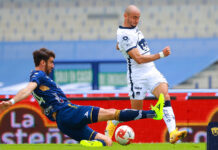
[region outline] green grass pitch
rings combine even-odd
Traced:
[[[96,148],[88,147],[84,147],[78,144],[0,144],[0,150],[94,150],[98,149],[109,150],[206,150],[206,144],[204,143],[180,143],[176,144],[162,143],[156,143],[136,144],[131,144],[127,146],[122,146],[114,142],[112,147],[104,147]]]

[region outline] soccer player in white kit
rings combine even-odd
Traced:
[[[168,85],[167,81],[161,73],[157,70],[153,61],[162,58],[167,57],[171,52],[169,46],[165,47],[161,52],[152,55],[145,39],[142,33],[137,26],[139,21],[140,15],[140,11],[135,5],[131,5],[126,8],[124,15],[124,21],[123,26],[119,26],[117,33],[117,49],[122,52],[127,61],[127,79],[129,91],[129,94],[131,102],[131,109],[136,109],[140,110],[143,109],[143,100],[145,97],[147,91],[150,91],[155,97],[159,98],[161,92],[164,96],[165,102],[164,110],[163,108],[164,114],[164,120],[167,126],[168,130],[170,134],[170,143],[174,144],[174,143],[183,138],[187,135],[187,131],[179,131],[176,127],[175,117],[173,110],[171,106],[170,97],[168,93]],[[107,122],[107,126],[105,132],[106,135],[112,138],[117,125],[119,122],[114,120]]]

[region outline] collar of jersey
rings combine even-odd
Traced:
[[[124,29],[134,29],[136,27],[127,27],[119,26],[119,28]]]

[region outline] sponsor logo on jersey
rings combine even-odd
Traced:
[[[50,89],[50,88],[44,85],[42,85],[38,88],[42,91],[46,91]]]
[[[134,89],[141,90],[143,88],[141,87],[134,87]]]

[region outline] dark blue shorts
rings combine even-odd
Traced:
[[[82,106],[71,104],[70,104],[66,107],[61,109],[57,112],[56,119],[57,125],[61,132],[78,141],[85,139],[88,140],[93,140],[95,137],[97,133],[97,132],[90,128],[87,124],[97,122],[98,115],[100,107],[86,106]]]

